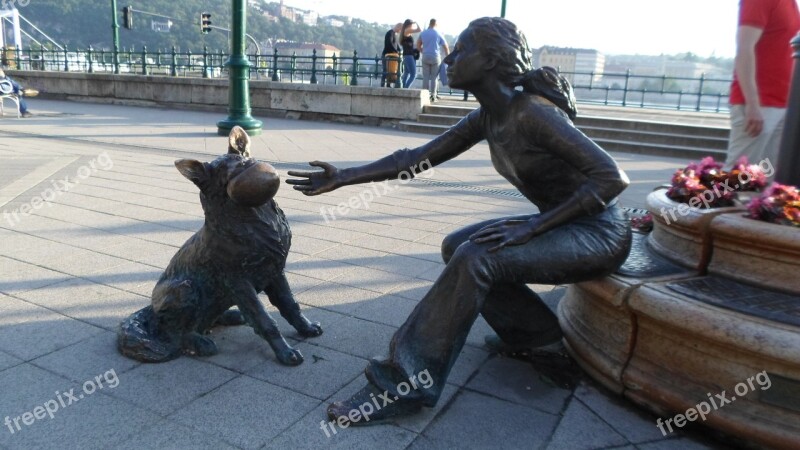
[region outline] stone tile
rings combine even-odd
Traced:
[[[592,382],[582,382],[575,390],[574,395],[591,410],[611,425],[615,430],[634,444],[651,441],[663,438],[662,434],[655,425],[657,417],[637,407],[632,403],[617,395],[596,385]]]
[[[172,361],[156,364],[143,364],[125,373],[124,382],[109,395],[126,400],[143,408],[165,415],[169,414],[183,407],[194,400],[205,395],[234,378],[237,374],[231,371],[187,357],[181,357]]]
[[[119,446],[113,448],[117,450],[137,450],[148,449],[171,450],[183,450],[187,449],[198,450],[232,450],[237,449],[215,437],[173,422],[167,419],[163,419],[149,428],[138,433]]]
[[[445,387],[437,403],[433,408],[423,407],[419,413],[411,416],[394,419],[390,422],[400,427],[416,433],[422,433],[425,429],[434,419],[445,411],[458,392],[459,388],[448,383]]]
[[[238,373],[244,373],[249,369],[258,364],[279,364],[272,350],[264,339],[257,335],[251,327],[245,325],[232,327],[217,327],[212,330],[209,336],[214,340],[219,350],[217,354],[209,357],[195,358],[199,361],[213,364]],[[286,338],[290,345],[294,345],[296,341]]]
[[[59,350],[31,361],[31,363],[76,382],[82,382],[113,370],[118,376],[141,364],[136,361],[121,355],[117,349],[117,334],[106,331],[73,345]]]
[[[390,340],[396,329],[388,326],[352,317],[344,316],[332,326],[327,328],[322,335],[314,339],[314,344],[363,358],[382,357],[388,354]]]
[[[410,431],[388,423],[353,427],[341,428],[336,424],[330,424],[327,417],[326,408],[331,401],[347,399],[365,385],[366,381],[364,377],[359,377],[332,396],[330,400],[322,403],[289,428],[268,443],[265,449],[278,450],[294,448],[320,448],[364,450],[372,450],[378,446],[382,449],[391,450],[400,450],[406,448],[415,438],[416,434]]]
[[[390,254],[379,260],[374,266],[368,266],[376,269],[399,274],[408,277],[417,277],[432,281],[436,279],[445,266],[442,262],[436,262],[402,255]]]
[[[408,277],[380,270],[371,269],[366,267],[357,267],[351,266],[344,274],[336,279],[337,283],[344,284],[385,294],[391,291],[414,282],[413,278]]]
[[[272,361],[259,363],[247,371],[247,375],[321,400],[326,399],[362,374],[367,363],[365,359],[359,358],[336,351],[307,343],[302,343],[294,347],[304,355],[304,362],[299,366],[293,367],[283,366]]]
[[[66,448],[107,449],[153,424],[160,418],[156,415],[104,394],[111,389],[119,389],[126,381],[120,377],[118,385],[114,388],[109,385],[92,393],[83,390],[83,383],[75,383],[28,364],[23,364],[0,373],[0,385],[4,386],[0,394],[0,402],[3,408],[3,416],[8,415],[12,420],[49,402],[53,410],[54,400],[59,409],[51,417],[47,415],[27,426],[19,420],[20,429],[11,434],[5,426],[0,434],[0,445],[13,449],[38,448]],[[71,391],[76,400],[72,401],[63,394]],[[59,394],[64,401],[64,407],[58,404]]]
[[[194,401],[176,412],[169,418],[196,430],[212,434],[238,447],[249,449],[258,449],[270,442],[282,431],[290,427],[318,405],[318,401],[304,395],[245,376],[241,376]]]
[[[474,323],[467,337],[466,344],[487,350],[485,343],[485,336],[495,334],[495,332],[482,316],[479,316]]]
[[[149,295],[145,296],[119,290],[109,286],[97,284],[83,278],[73,278],[68,281],[19,294],[20,298],[63,314],[115,332],[120,322],[134,312],[150,303]]]
[[[356,317],[388,325],[394,327],[398,327],[402,325],[418,303],[401,297],[387,294],[372,299],[368,299],[353,305],[354,307],[351,314]],[[372,291],[371,295],[378,295]]]
[[[3,275],[0,281],[0,292],[11,295],[18,294],[27,291],[54,284],[72,278],[72,276],[64,273],[51,270],[32,264],[5,257],[0,257],[0,272]]]
[[[421,300],[430,289],[433,283],[431,281],[420,279],[413,279],[395,287],[388,293],[416,301]]]
[[[442,262],[441,251],[441,244],[437,245],[431,245],[418,242],[411,242],[397,249],[395,252],[401,254],[416,258],[438,263]]]
[[[301,275],[319,280],[326,281],[337,279],[352,268],[353,266],[339,261],[327,260],[314,256],[291,264],[287,264],[285,272],[294,274]]]
[[[291,272],[287,270],[285,273],[291,289],[294,295],[297,295],[322,283],[323,283],[323,280]]]
[[[157,268],[139,263],[133,262],[129,262],[124,264],[111,268],[98,271],[90,275],[85,276],[86,279],[96,283],[114,287],[121,290],[138,294],[149,298],[164,269]]]
[[[604,418],[599,417],[577,400],[573,399],[564,414],[547,448],[557,450],[563,449],[568,450],[593,449],[605,447],[623,446],[630,443],[626,439],[611,428]]]
[[[489,353],[484,349],[468,346],[464,346],[453,367],[448,378],[447,382],[459,386],[464,386],[470,379],[489,358]]]
[[[102,329],[94,326],[62,315],[41,307],[23,301],[0,295],[0,350],[27,361],[65,347],[100,333]]]
[[[541,381],[538,374],[529,363],[500,356],[496,356],[484,364],[476,374],[465,387],[502,399],[552,414],[560,414],[572,392],[567,390],[555,388]]]
[[[380,294],[373,291],[362,289],[333,282],[323,282],[295,296],[297,301],[302,304],[309,305],[319,308],[322,308],[342,314],[353,315],[366,304],[375,300],[380,297]]]
[[[473,392],[461,391],[449,405],[445,414],[440,414],[408,448],[417,450],[422,449],[442,449],[446,448],[475,449],[495,448],[522,449],[542,448],[557,425],[558,417],[553,415],[527,408],[493,397]],[[497,430],[503,430],[500,435]]]
[[[20,364],[23,363],[23,360],[10,355],[0,351],[0,371],[2,371]]]

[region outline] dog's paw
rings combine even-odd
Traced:
[[[218,349],[215,342],[211,338],[194,333],[184,337],[183,347],[184,353],[188,355],[201,357],[212,356],[218,353]]]
[[[287,348],[280,351],[276,351],[276,355],[279,362],[284,365],[292,366],[296,366],[301,364],[304,360],[304,358],[300,351],[292,348]]]
[[[313,323],[306,321],[306,323],[302,326],[297,329],[298,333],[305,337],[313,337],[320,336],[323,332],[320,322],[313,322]]]

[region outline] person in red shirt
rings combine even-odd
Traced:
[[[800,29],[800,14],[796,0],[741,0],[740,4],[734,74],[730,97],[731,109],[731,130],[726,164],[732,164],[742,156],[747,156],[751,162],[760,162],[768,159],[774,163],[777,161],[792,73],[792,51],[790,42]]]

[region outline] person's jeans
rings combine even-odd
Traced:
[[[416,78],[417,70],[416,65],[416,61],[412,55],[404,55],[403,58],[403,62],[404,70],[402,78],[403,78],[403,88],[409,88]]]
[[[422,61],[423,89],[428,89],[430,94],[431,98],[435,98],[438,92],[438,82],[439,68],[441,61],[438,55],[437,56],[423,55],[422,57]]]
[[[27,109],[27,105],[25,101],[23,96],[19,90],[15,90],[14,92],[18,97],[20,114],[27,114],[28,110]]]

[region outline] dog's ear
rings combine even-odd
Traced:
[[[250,156],[250,138],[244,129],[239,126],[234,126],[229,135],[229,146],[228,153],[240,155],[249,158]]]
[[[205,164],[199,161],[191,159],[183,159],[179,160],[176,160],[174,164],[178,170],[183,176],[191,181],[202,190],[203,187],[209,178],[208,170],[206,168]]]

